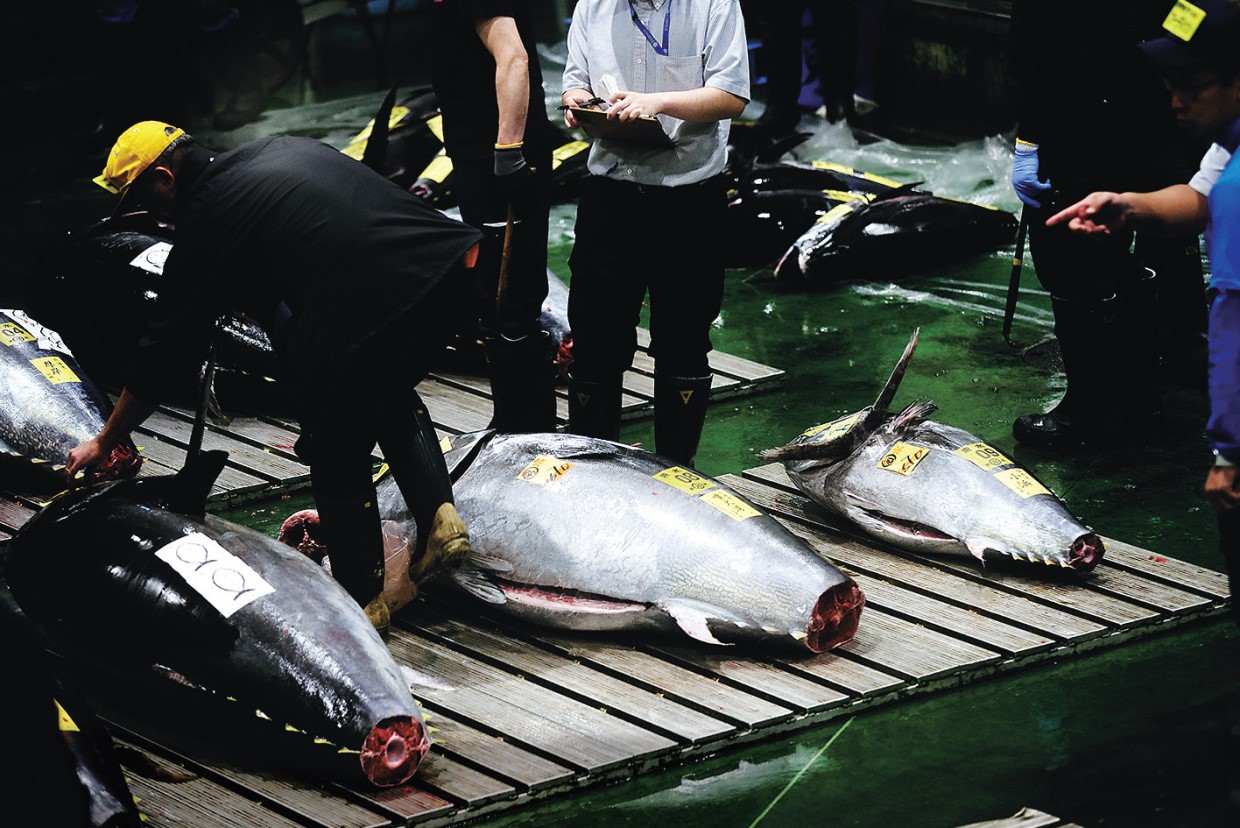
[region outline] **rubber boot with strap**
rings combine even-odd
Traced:
[[[621,413],[622,374],[603,382],[582,380],[570,375],[568,383],[569,389],[569,422],[568,429],[570,433],[615,441],[619,440]]]
[[[354,494],[326,493],[316,490],[313,494],[318,513],[321,541],[328,551],[332,575],[364,610],[368,618],[382,637],[386,638],[390,625],[390,613],[382,595],[385,576],[383,538],[374,491]]]
[[[556,430],[555,370],[552,364],[549,335],[545,330],[516,339],[511,339],[501,334],[487,337],[484,344],[490,378],[494,411],[492,427],[501,432],[512,433],[552,432]]]

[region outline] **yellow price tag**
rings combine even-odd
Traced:
[[[553,150],[553,170],[564,162],[589,149],[591,143],[583,141],[570,141]]]
[[[525,469],[519,474],[517,480],[538,485],[546,485],[562,477],[575,464],[547,455],[537,455]]]
[[[18,343],[23,342],[34,341],[35,337],[15,322],[2,322],[0,325],[0,341],[7,346],[12,346]]]
[[[683,467],[674,466],[652,475],[655,479],[691,495],[698,494],[714,487],[714,482]]]
[[[877,464],[878,468],[905,475],[910,475],[918,465],[930,452],[930,448],[896,441],[880,459]]]
[[[437,114],[428,119],[427,126],[430,130],[441,143],[443,142],[443,123],[441,114]]]
[[[56,705],[58,717],[59,730],[63,732],[80,732],[80,729],[61,705],[58,700],[54,700]]]
[[[722,490],[715,490],[703,495],[700,499],[738,522],[752,517],[759,516],[760,512],[732,493]]]
[[[30,361],[45,377],[53,385],[69,382],[80,382],[79,378],[60,357],[51,356],[37,358]]]
[[[447,454],[452,450],[452,445],[447,436],[441,438],[439,445],[442,453]]]
[[[1041,494],[1051,494],[1051,492],[1026,471],[1017,467],[1000,472],[995,475],[1001,482],[1023,498],[1027,498]]]
[[[1206,15],[1205,11],[1186,0],[1178,0],[1163,22],[1163,28],[1168,32],[1186,42],[1190,42]]]
[[[861,416],[861,411],[832,422],[812,427],[804,432],[802,436],[811,437],[818,435],[814,442],[828,442],[849,431]]]
[[[956,449],[954,453],[963,457],[985,471],[989,471],[1001,466],[1013,464],[1011,460],[997,450],[983,443],[972,443]]]
[[[830,200],[845,202],[855,200],[861,200],[868,203],[874,199],[876,194],[856,191],[847,191],[827,189],[822,191]]]

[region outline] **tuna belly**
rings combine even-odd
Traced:
[[[636,628],[669,627],[671,623],[659,623],[660,610],[648,603],[547,585],[528,584],[496,579],[495,584],[504,595],[503,611],[510,615],[532,622],[563,629],[598,631],[624,630]]]

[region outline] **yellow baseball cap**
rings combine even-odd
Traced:
[[[128,128],[119,137],[110,152],[103,173],[93,179],[94,183],[113,193],[122,193],[179,137],[185,134],[182,129],[157,121],[143,121]]]

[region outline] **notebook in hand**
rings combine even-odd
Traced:
[[[674,147],[674,143],[666,133],[657,119],[648,115],[629,121],[607,118],[607,113],[599,110],[571,107],[573,115],[585,133],[592,138],[631,142],[666,148]]]

